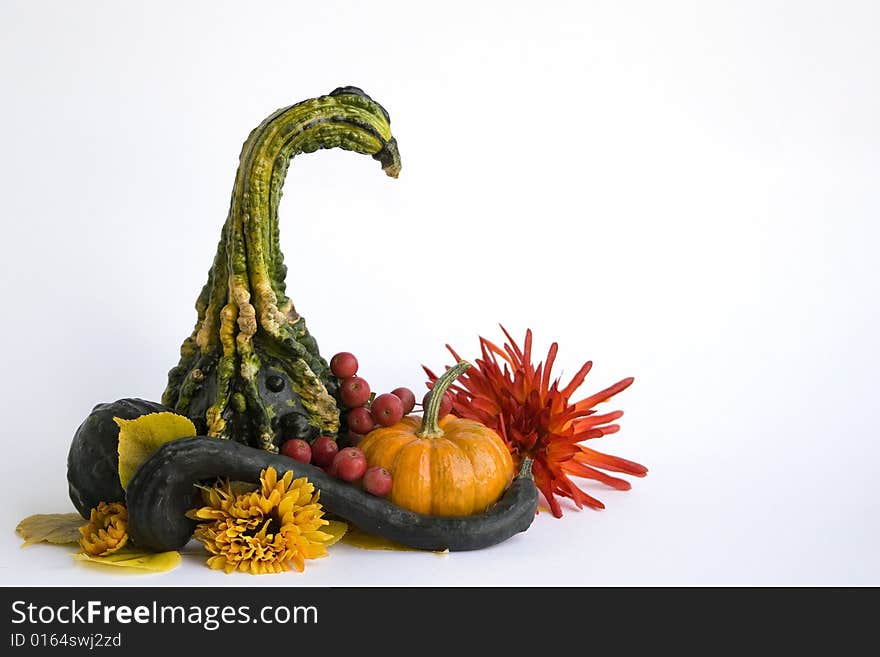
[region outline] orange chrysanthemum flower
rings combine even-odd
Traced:
[[[256,490],[236,494],[230,481],[221,481],[211,488],[202,490],[202,500],[205,506],[188,511],[187,516],[202,522],[197,526],[194,535],[212,556],[206,561],[210,568],[228,573],[239,571],[253,574],[276,573],[293,569],[303,572],[305,560],[327,556],[326,546],[336,537],[322,530],[331,523],[323,517],[323,510],[319,500],[320,494],[305,477],[293,479],[293,473],[288,471],[279,479],[275,468],[269,467],[261,472],[260,485]]]
[[[531,362],[532,333],[528,329],[521,349],[502,326],[502,330],[509,341],[503,350],[484,338],[480,338],[482,357],[475,361],[476,365],[459,377],[450,389],[453,400],[453,414],[475,420],[496,430],[504,440],[517,464],[526,456],[533,458],[533,478],[555,517],[562,517],[562,509],[556,496],[569,497],[580,509],[584,505],[599,509],[605,508],[603,503],[582,491],[569,476],[593,479],[619,490],[629,490],[630,482],[609,475],[603,470],[644,477],[648,470],[640,464],[593,450],[579,443],[617,432],[620,427],[615,423],[623,414],[622,410],[599,414],[593,407],[627,388],[635,380],[630,377],[579,401],[572,402],[571,397],[584,381],[593,364],[588,361],[566,386],[561,388],[559,379],[551,380],[551,371],[558,349],[557,342],[551,345],[546,361],[535,366]],[[448,344],[448,349],[457,361],[462,359]],[[432,384],[438,377],[425,368]]]
[[[123,548],[128,542],[127,524],[128,520],[127,510],[124,504],[116,502],[109,503],[101,502],[96,507],[91,509],[89,523],[80,528],[80,545],[84,553],[94,556],[107,556]]]

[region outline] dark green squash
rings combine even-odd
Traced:
[[[172,441],[162,446],[138,469],[127,488],[128,500],[129,534],[134,542],[143,547],[160,551],[177,549],[188,543],[196,523],[184,516],[185,512],[195,506],[195,484],[209,483],[218,477],[258,483],[261,470],[271,466],[281,475],[291,470],[295,477],[306,476],[321,492],[321,502],[328,511],[338,515],[364,530],[406,545],[423,549],[456,551],[481,549],[498,543],[530,527],[537,510],[538,495],[531,474],[531,461],[525,458],[519,474],[499,501],[483,514],[459,517],[443,517],[420,514],[403,509],[347,483],[337,480],[316,467],[233,442],[200,437]]]
[[[278,207],[289,162],[296,154],[337,147],[373,156],[389,176],[397,177],[401,167],[396,141],[391,135],[389,113],[357,87],[341,87],[328,94],[274,112],[252,132],[242,148],[229,211],[208,280],[196,302],[198,317],[193,333],[182,343],[180,363],[170,371],[162,403],[192,420],[200,434],[226,438],[274,452],[285,438],[303,438],[312,442],[320,434],[336,436],[339,428],[339,410],[336,400],[338,386],[305,323],[286,294],[286,266],[279,245]],[[300,278],[320,279],[321,272],[299,271]]]
[[[101,502],[121,502],[125,500],[125,493],[120,483],[118,468],[118,446],[119,426],[113,421],[114,417],[130,420],[151,413],[161,412],[170,410],[157,403],[135,398],[128,398],[109,403],[97,404],[76,431],[68,455],[68,473],[69,495],[78,512],[85,518],[89,518],[90,510]]]

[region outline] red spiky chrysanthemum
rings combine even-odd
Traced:
[[[573,404],[569,399],[583,382],[593,364],[588,361],[566,386],[561,389],[559,379],[551,380],[551,371],[558,349],[557,343],[551,344],[546,361],[535,366],[531,362],[532,332],[527,330],[523,347],[519,347],[502,326],[508,341],[503,350],[484,338],[480,338],[482,357],[476,360],[474,366],[459,377],[450,389],[454,415],[475,420],[496,430],[504,440],[517,463],[526,455],[533,459],[533,474],[537,486],[547,501],[554,516],[562,517],[562,510],[556,495],[571,498],[580,509],[584,505],[600,509],[605,505],[580,489],[568,476],[593,479],[620,490],[629,490],[629,482],[606,474],[603,470],[643,477],[648,471],[642,465],[588,448],[578,443],[617,432],[620,426],[612,423],[624,414],[621,410],[598,415],[593,407],[627,388],[635,380],[630,377]],[[425,367],[432,384],[438,377]],[[447,345],[454,358],[461,360],[457,353]]]

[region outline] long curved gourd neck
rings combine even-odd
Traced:
[[[230,220],[237,224],[240,219],[245,223],[247,244],[254,286],[266,275],[274,285],[277,296],[283,296],[286,271],[278,240],[278,208],[289,162],[300,153],[335,147],[370,155],[379,160],[388,175],[396,178],[400,170],[400,159],[385,110],[356,87],[341,87],[326,95],[278,111],[266,119],[252,132],[243,146],[230,209]],[[250,256],[252,243],[268,248],[255,250],[256,259]],[[266,264],[265,273],[260,264]]]
[[[260,445],[271,449],[270,419],[255,378],[262,364],[252,342],[258,333],[263,347],[296,371],[292,374],[303,404],[323,431],[334,433],[338,425],[338,411],[327,386],[333,386],[328,366],[285,292],[286,267],[279,245],[278,209],[289,161],[298,154],[337,147],[374,157],[389,177],[397,177],[401,164],[396,141],[391,134],[389,114],[357,87],[341,87],[328,94],[276,111],[251,132],[242,149],[230,206],[209,276],[196,302],[198,319],[191,336],[182,343],[180,364],[171,371],[163,402],[181,412],[187,412],[195,395],[204,389],[205,366],[216,374],[214,400],[205,413],[209,435],[226,436],[227,424],[224,418],[228,407],[241,414],[247,407]],[[243,385],[231,385],[237,378]]]
[[[292,304],[285,296],[286,269],[279,245],[278,207],[289,162],[300,153],[336,147],[374,156],[389,176],[396,177],[400,170],[400,159],[385,110],[356,87],[341,87],[329,94],[279,110],[262,122],[249,136],[242,149],[229,213],[224,230],[228,262],[230,298],[238,305],[238,321],[243,333],[253,335],[257,328],[254,320],[274,335],[286,316],[296,319]],[[197,342],[203,350],[211,347],[214,326],[205,326]]]

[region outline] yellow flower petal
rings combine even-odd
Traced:
[[[341,540],[347,532],[349,528],[348,524],[343,521],[327,521],[327,525],[322,527],[322,529],[314,534],[321,535],[321,540],[325,546],[330,546]],[[328,538],[323,538],[325,536]]]
[[[262,492],[265,495],[274,488],[277,481],[277,471],[272,467],[270,467],[261,471]]]
[[[289,470],[283,475],[282,481],[283,486],[284,490],[286,490],[291,487],[291,483],[293,479],[293,472]],[[301,479],[305,482],[305,478]]]
[[[127,510],[123,504],[115,502],[110,504],[103,502],[91,510],[89,523],[79,528],[81,536],[79,543],[83,551],[91,556],[107,556],[119,550],[125,546],[128,540],[127,527]]]

